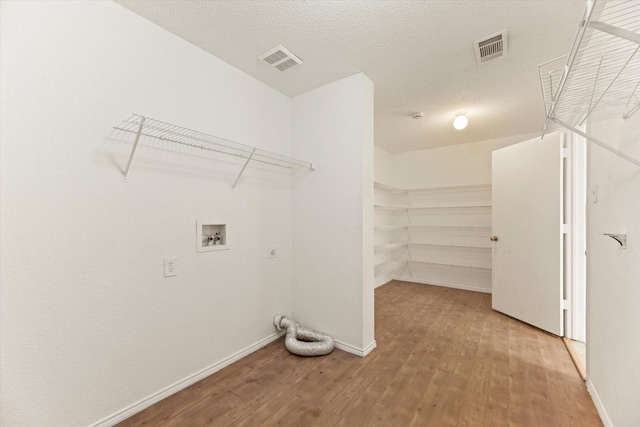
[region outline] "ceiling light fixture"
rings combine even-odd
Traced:
[[[414,119],[419,119],[423,118],[423,112],[417,112],[412,115],[413,120]]]
[[[468,119],[464,113],[463,113],[456,115],[456,116],[453,122],[454,129],[461,130],[467,127],[468,123]]]

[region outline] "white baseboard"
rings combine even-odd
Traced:
[[[359,348],[343,342],[335,340],[335,348],[342,350],[360,357],[364,357],[369,354],[372,350],[376,348],[376,343],[374,339],[370,344],[363,348]]]
[[[393,280],[392,276],[388,274],[386,274],[381,276],[377,276],[374,281],[374,289],[384,285],[388,283]]]
[[[598,394],[593,384],[589,378],[586,380],[587,389],[589,392],[599,415],[603,423],[604,427],[613,427],[613,424],[610,419]]]
[[[364,347],[363,352],[363,357],[365,357],[378,346],[375,340],[373,340],[370,344]]]
[[[403,281],[422,284],[438,286],[471,291],[478,292],[487,293],[491,293],[491,289],[480,287],[465,285],[446,283],[416,279],[412,277],[406,277],[394,277],[394,280]]]
[[[207,377],[276,340],[286,332],[285,331],[273,334],[233,354],[218,362],[175,383],[165,388],[154,393],[149,396],[90,425],[90,427],[110,427],[129,418],[156,403],[186,388]]]

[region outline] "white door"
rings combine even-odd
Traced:
[[[494,151],[492,157],[492,238],[493,242],[492,273],[492,307],[496,310],[559,336],[563,336],[563,311],[562,307],[563,293],[563,241],[562,230],[563,208],[563,170],[562,152],[564,133],[551,133],[542,140],[537,138]]]

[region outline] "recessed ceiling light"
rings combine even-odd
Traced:
[[[423,118],[423,112],[417,112],[412,115],[413,120],[414,119],[419,119]]]
[[[465,114],[457,114],[453,122],[453,125],[455,129],[460,130],[466,128],[468,124],[468,120]]]

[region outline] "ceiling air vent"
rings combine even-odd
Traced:
[[[506,56],[507,50],[507,29],[479,40],[474,41],[474,49],[477,65],[502,56]]]
[[[302,63],[303,62],[301,59],[281,45],[279,45],[259,57],[259,59],[264,61],[271,66],[281,71],[284,71]]]

